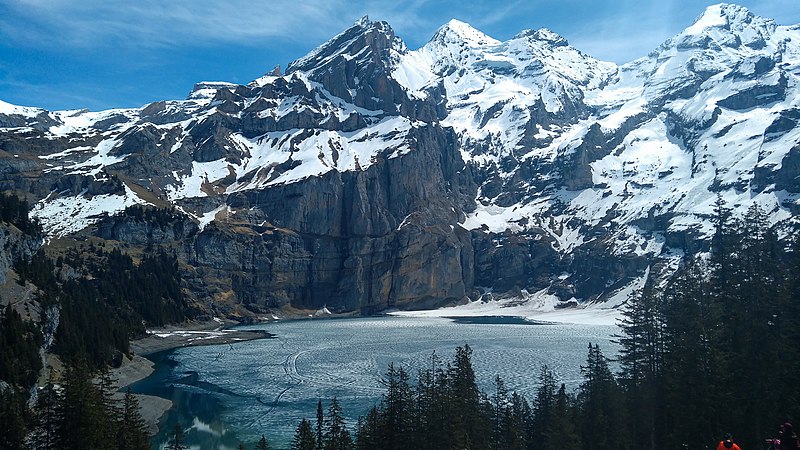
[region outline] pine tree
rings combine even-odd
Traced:
[[[294,438],[290,446],[291,450],[315,450],[317,447],[315,436],[310,422],[304,418],[297,427]]]
[[[544,431],[544,441],[542,447],[543,450],[579,450],[583,447],[580,438],[575,428],[575,422],[573,414],[572,400],[566,392],[565,385],[562,383],[556,394],[555,402],[551,411],[549,420]]]
[[[581,418],[577,422],[582,432],[581,437],[584,447],[590,450],[623,450],[629,447],[625,429],[626,423],[622,401],[622,393],[609,367],[608,359],[602,353],[598,345],[588,345],[587,365],[580,368],[585,379],[579,387],[578,399]]]
[[[355,448],[359,450],[365,450],[381,448],[384,439],[381,433],[381,414],[377,407],[372,407],[369,411],[366,416],[360,418],[357,426]]]
[[[325,420],[323,438],[324,446],[324,450],[346,450],[352,448],[352,441],[346,426],[340,404],[335,396],[331,401]]]
[[[540,371],[537,387],[533,403],[533,433],[532,442],[543,443],[546,441],[546,432],[552,419],[555,406],[557,385],[555,374],[551,371],[547,365],[543,365]]]
[[[502,379],[499,375],[495,377],[495,392],[492,399],[493,432],[491,448],[497,450],[514,448],[514,424],[512,421],[512,413],[511,402],[508,392]]]
[[[659,439],[660,430],[658,426],[663,424],[661,417],[663,413],[662,382],[666,344],[664,338],[664,323],[661,295],[653,288],[653,279],[648,279],[643,289],[631,295],[622,312],[622,319],[618,324],[622,333],[615,337],[620,345],[619,360],[621,368],[621,379],[624,384],[629,398],[631,414],[633,419],[633,437],[634,441],[654,450]]]
[[[118,450],[147,450],[150,448],[148,440],[148,433],[144,421],[141,416],[139,405],[137,398],[127,389],[124,397],[119,419],[117,425],[117,431],[116,440]]]
[[[399,450],[407,447],[406,441],[411,430],[411,414],[413,410],[413,397],[411,389],[408,383],[409,377],[403,368],[395,369],[394,365],[390,363],[384,381],[387,391],[382,400],[382,419],[380,426],[381,447],[390,450]]]
[[[665,362],[664,378],[666,418],[664,443],[670,447],[679,447],[685,444],[691,447],[700,447],[710,440],[719,426],[715,423],[718,414],[696,414],[696,411],[709,411],[715,409],[722,399],[717,398],[715,386],[719,377],[720,353],[715,347],[718,312],[712,302],[704,264],[699,259],[687,258],[665,291],[665,337],[668,347]]]
[[[471,361],[472,350],[468,344],[461,347],[457,347],[452,365],[448,365],[447,376],[449,404],[450,408],[453,445],[477,448],[487,448],[491,437],[492,424],[489,418],[481,415],[482,404],[480,392],[477,386],[473,367]]]
[[[47,385],[39,390],[36,400],[36,404],[34,409],[33,428],[29,436],[28,446],[33,449],[42,450],[54,450],[58,449],[58,433],[60,424],[62,420],[62,403],[58,391],[51,385]]]
[[[22,449],[26,431],[25,421],[26,415],[25,399],[23,395],[11,388],[5,387],[0,387],[0,448],[5,449]]]
[[[316,450],[323,450],[324,444],[323,433],[324,435],[324,423],[325,419],[323,410],[323,406],[321,400],[318,400],[316,416]]]
[[[75,365],[68,368],[63,381],[63,397],[62,418],[58,434],[59,447],[64,450],[95,448],[114,448],[113,421],[108,413],[111,407],[97,386],[93,383],[91,373],[86,362],[79,360]]]

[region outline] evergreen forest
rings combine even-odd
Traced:
[[[14,266],[20,286],[33,288],[40,321],[25,320],[9,301],[0,313],[0,449],[87,449],[92,448],[149,449],[149,437],[139,413],[136,398],[129,394],[116,399],[106,369],[119,365],[124,355],[130,354],[129,340],[144,334],[146,326],[157,326],[186,320],[191,315],[180,287],[181,280],[176,256],[160,249],[151,251],[135,262],[132,257],[116,248],[108,249],[94,243],[69,249],[53,260],[42,250],[17,260]],[[43,234],[39,223],[28,218],[28,203],[12,194],[2,193],[0,197],[0,224],[16,227],[32,240],[40,239]],[[66,367],[57,382],[37,389],[36,384],[43,366],[41,354],[44,350],[56,354]]]

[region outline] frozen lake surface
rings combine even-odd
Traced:
[[[342,404],[351,433],[356,422],[384,393],[381,378],[390,362],[401,365],[411,373],[414,382],[418,370],[430,367],[434,350],[442,365],[451,360],[456,347],[468,344],[473,348],[473,366],[482,389],[490,393],[495,375],[500,375],[510,390],[517,390],[531,400],[541,366],[546,363],[568,387],[575,388],[581,381],[580,366],[585,363],[589,343],[597,343],[607,356],[613,356],[618,348],[609,341],[618,327],[605,325],[543,325],[512,318],[425,318],[383,317],[331,320],[308,320],[280,322],[245,328],[266,329],[277,338],[232,344],[181,348],[155,355],[156,373],[133,386],[132,391],[158,395],[172,399],[176,407],[168,413],[154,448],[163,448],[167,433],[178,423],[186,432],[186,443],[197,449],[234,449],[243,441],[248,449],[264,434],[273,448],[287,448],[301,417],[314,419],[318,398],[327,408],[328,400],[336,396]]]

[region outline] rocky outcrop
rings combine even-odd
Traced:
[[[19,259],[24,258],[29,258],[38,250],[41,245],[41,239],[27,235],[11,224],[0,222],[0,255],[0,285],[5,284],[7,280],[8,273]]]

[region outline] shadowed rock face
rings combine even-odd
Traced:
[[[230,272],[234,291],[244,303],[272,307],[287,303],[302,307],[326,306],[339,311],[362,310],[370,313],[390,307],[415,307],[462,299],[472,285],[473,261],[470,234],[458,224],[458,211],[463,211],[475,193],[475,187],[458,155],[452,131],[430,126],[419,130],[417,150],[401,158],[380,159],[365,171],[336,173],[262,191],[247,191],[228,198],[229,204],[253,212],[251,220],[269,225],[253,226],[222,222],[205,229],[185,251],[190,264],[218,273]]]

